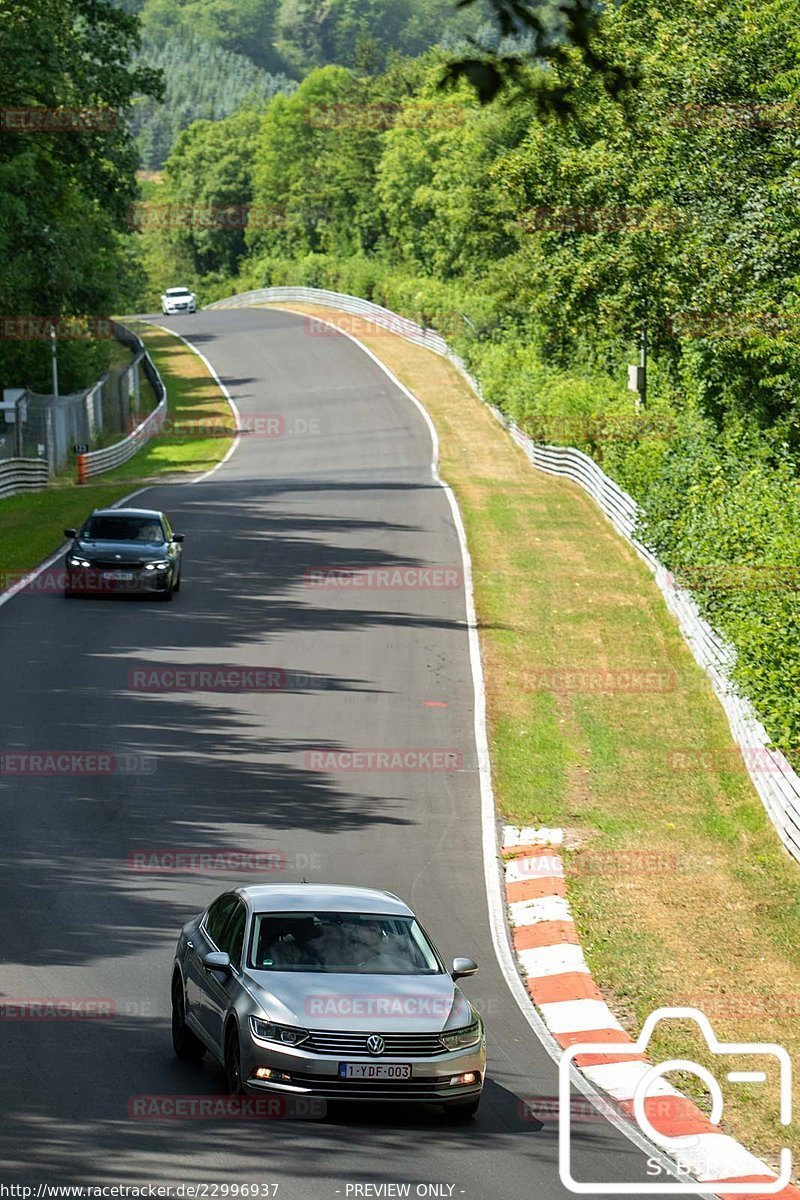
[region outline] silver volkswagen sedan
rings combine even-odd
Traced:
[[[281,1093],[337,1100],[426,1102],[443,1105],[454,1120],[469,1120],[477,1111],[485,1076],[486,1053],[483,1021],[453,981],[478,970],[472,959],[456,958],[450,972],[409,907],[390,892],[354,887],[290,884],[246,887],[223,894],[183,928],[178,941],[172,976],[172,1031],[174,1050],[179,1058],[197,1061],[208,1051],[223,1064],[230,1093]]]

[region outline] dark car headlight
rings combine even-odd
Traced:
[[[165,570],[169,568],[171,564],[166,560],[157,560],[159,561],[150,562],[145,564],[145,570],[151,571],[158,570]]]
[[[66,564],[68,568],[89,568],[91,565],[88,560],[79,556],[71,555],[67,557]]]
[[[309,1039],[309,1032],[301,1028],[285,1026],[251,1016],[250,1021],[251,1031],[256,1038],[287,1046],[297,1046]]]
[[[443,1043],[450,1051],[470,1047],[480,1043],[483,1031],[480,1020],[464,1028],[443,1032],[440,1036]]]

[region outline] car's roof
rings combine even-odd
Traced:
[[[188,287],[174,287],[172,288],[167,288],[165,294],[175,294],[187,292],[191,291]]]
[[[332,885],[286,884],[245,886],[237,891],[248,899],[255,912],[281,911],[373,913],[409,916],[413,914],[406,904],[393,894],[382,890],[351,886]]]
[[[163,513],[157,510],[153,510],[129,508],[109,508],[107,509],[97,509],[92,511],[91,516],[131,516],[156,519],[162,519]]]

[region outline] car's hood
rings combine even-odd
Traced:
[[[393,975],[339,975],[323,973],[284,972],[249,970],[247,974],[248,989],[263,1011],[263,1015],[276,1023],[328,1031],[423,1032],[438,1032],[446,1027],[457,1028],[469,1024],[473,1018],[473,1010],[449,975],[423,976]]]
[[[75,552],[90,558],[124,562],[145,561],[168,557],[168,547],[162,542],[151,543],[127,541],[98,541],[82,540],[75,543]]]

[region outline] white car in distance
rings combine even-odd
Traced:
[[[167,289],[161,297],[162,313],[168,315],[179,313],[196,313],[196,295],[185,287],[176,287]]]

